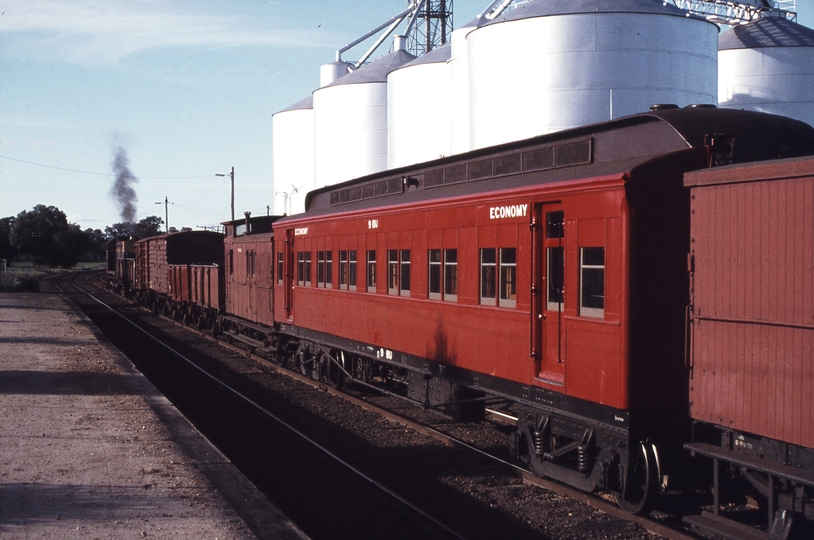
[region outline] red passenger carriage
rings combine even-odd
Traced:
[[[793,120],[739,111],[699,109],[658,111],[371,176],[310,193],[306,213],[275,222],[277,274],[273,309],[279,332],[277,349],[298,348],[295,360],[305,372],[336,381],[343,373],[363,379],[383,365],[405,370],[413,398],[431,405],[451,406],[458,397],[472,397],[460,387],[514,401],[521,411],[512,447],[536,472],[588,490],[601,488],[616,494],[622,506],[636,512],[647,507],[662,480],[660,445],[672,446],[688,433],[685,346],[687,292],[686,247],[689,243],[689,195],[682,185],[683,173],[727,160],[752,159],[810,151],[811,128]]]
[[[481,417],[486,401],[510,403],[518,425],[509,442],[515,457],[536,472],[582,489],[610,491],[628,512],[646,511],[666,480],[667,464],[686,447],[737,469],[767,497],[773,528],[787,530],[791,512],[813,517],[814,458],[812,384],[812,334],[814,161],[775,159],[814,153],[814,129],[795,120],[757,113],[705,108],[670,108],[380,173],[309,193],[304,214],[285,217],[266,216],[229,222],[218,261],[187,257],[173,261],[170,251],[200,242],[194,232],[160,236],[137,243],[137,284],[142,300],[155,307],[206,304],[206,325],[316,379],[338,385],[347,379],[401,385],[412,400],[465,417]],[[771,164],[728,165],[771,159]],[[216,306],[213,282],[220,283]]]

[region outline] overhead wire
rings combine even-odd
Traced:
[[[116,177],[121,176],[118,174],[94,172],[55,166],[38,163],[14,158],[8,156],[0,155],[0,159],[5,159],[11,161],[47,168],[83,174],[87,174],[99,176]],[[212,175],[192,176],[145,176],[125,175],[130,178],[149,179],[197,179],[208,178]]]

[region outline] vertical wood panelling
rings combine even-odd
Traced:
[[[693,418],[801,445],[814,446],[814,213],[814,177],[735,183],[700,182],[693,190],[692,247],[694,259],[693,306],[696,319],[693,323],[691,404]],[[712,170],[709,175],[718,174],[723,179],[726,173]]]

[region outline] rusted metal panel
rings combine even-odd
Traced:
[[[814,159],[803,159],[698,172],[689,175],[685,183],[692,186],[692,349],[691,410],[693,418],[804,446],[814,446],[814,308]]]

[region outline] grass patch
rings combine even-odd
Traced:
[[[46,266],[35,265],[29,262],[15,262],[12,266],[8,266],[5,272],[2,272],[2,265],[0,263],[0,291],[9,292],[39,292],[39,281],[44,278],[75,272],[93,270],[103,270],[104,264],[100,262],[79,263],[71,268],[50,268]]]

